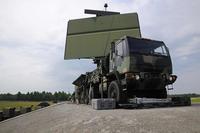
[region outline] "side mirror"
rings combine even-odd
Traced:
[[[119,54],[118,50],[115,51],[116,56],[123,58],[123,55]]]

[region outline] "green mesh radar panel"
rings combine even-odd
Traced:
[[[131,13],[127,14],[120,14],[104,16],[94,17],[81,19],[71,20],[68,23],[68,27],[65,48],[65,53],[64,58],[67,59],[71,59],[92,58],[105,56],[110,51],[111,43],[112,42],[117,40],[124,36],[129,36],[136,37],[140,38],[141,36],[138,17],[137,13]]]

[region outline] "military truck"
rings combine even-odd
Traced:
[[[90,103],[91,99],[98,98],[114,98],[118,104],[126,103],[133,98],[142,98],[167,99],[167,90],[176,80],[178,76],[173,75],[171,58],[170,55],[169,50],[163,41],[159,41],[155,40],[142,38],[140,30],[139,21],[137,13],[120,14],[119,12],[114,12],[91,10],[85,10],[85,13],[93,14],[97,17],[85,18],[81,19],[69,20],[68,25],[66,40],[65,54],[64,59],[92,59],[97,66],[97,68],[91,72],[86,72],[85,74],[81,74],[73,83],[75,86],[75,98],[78,103],[83,103],[87,104]]]

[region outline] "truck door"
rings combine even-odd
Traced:
[[[117,67],[121,65],[124,57],[122,56],[124,56],[123,52],[124,54],[123,49],[123,42],[122,41],[116,45],[116,50],[115,51],[116,55],[115,60],[115,66]]]
[[[123,40],[121,41],[120,42],[115,44],[115,46],[114,50],[111,54],[110,63],[110,71],[111,73],[114,69],[120,71],[118,72],[122,71],[120,70],[123,69],[124,65],[122,64],[124,64],[125,56],[127,56],[127,47],[125,42],[127,41]]]

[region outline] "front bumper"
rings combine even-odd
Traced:
[[[176,75],[171,75],[156,73],[152,73],[142,72],[140,73],[126,73],[125,76],[125,80],[127,88],[130,88],[142,90],[146,89],[151,90],[153,89],[154,90],[166,88],[164,87],[169,84],[173,84],[176,81],[177,77]]]

